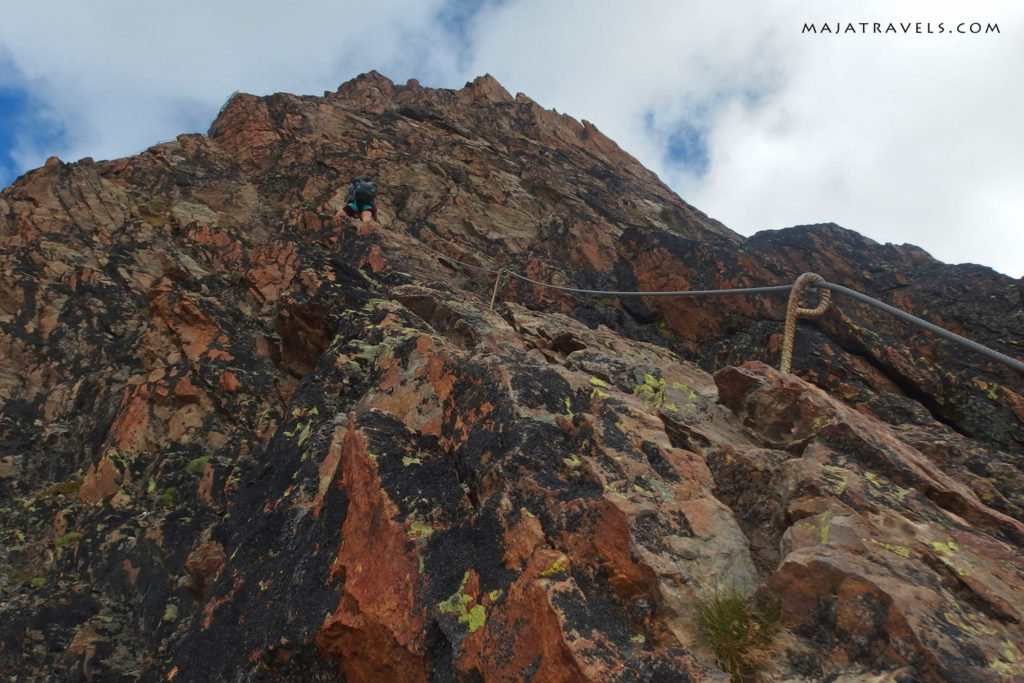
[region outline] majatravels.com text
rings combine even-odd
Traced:
[[[801,32],[821,35],[874,34],[906,35],[915,34],[959,34],[963,35],[996,34],[1001,33],[998,23],[966,22],[953,23],[939,22],[817,22],[804,23]]]

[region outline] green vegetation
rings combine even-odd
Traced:
[[[166,508],[173,508],[175,504],[175,500],[177,493],[177,488],[171,487],[164,491],[160,499],[161,504]]]
[[[53,539],[53,544],[55,548],[60,548],[73,545],[76,543],[81,534],[80,532],[70,532],[68,533]]]
[[[188,474],[195,475],[199,475],[202,473],[210,459],[210,456],[203,456],[191,460],[186,466],[185,470]]]
[[[778,627],[779,607],[732,590],[727,590],[716,594],[706,601],[698,601],[697,606],[699,633],[714,651],[718,664],[725,671],[739,678],[751,677],[768,654],[770,644]]]

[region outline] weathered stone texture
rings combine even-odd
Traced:
[[[785,299],[770,295],[699,299],[584,297],[498,276],[503,267],[541,281],[604,290],[677,290],[787,284],[805,270],[878,297],[1009,354],[1022,356],[1021,283],[979,267],[942,265],[914,247],[876,244],[837,226],[799,227],[744,239],[685,203],[592,125],[548,110],[485,75],[457,91],[398,85],[372,72],[320,97],[235,95],[205,135],[186,135],[127,159],[69,164],[53,159],[0,194],[0,670],[13,680],[702,681],[722,676],[696,625],[695,602],[727,589],[776,597],[785,627],[762,658],[764,680],[1011,680],[1024,677],[1024,383],[1021,376],[841,298],[822,320],[801,323],[792,376],[775,372]],[[350,176],[374,175],[380,194],[379,223],[333,220]]]

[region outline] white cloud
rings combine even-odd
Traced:
[[[542,104],[594,122],[621,145],[647,162],[659,159],[662,140],[649,137],[644,118],[650,113],[658,123],[699,115],[698,109],[724,92],[735,93],[761,89],[772,80],[772,66],[758,59],[762,48],[759,19],[761,3],[752,3],[739,22],[735,7],[707,0],[693,0],[685,3],[660,0],[636,0],[630,3],[608,2],[524,0],[491,8],[479,16],[474,26],[475,58],[470,64],[474,71],[491,71],[510,91],[520,90]]]
[[[1024,169],[1024,91],[1016,86],[1024,72],[1023,6],[994,0],[973,3],[968,11],[959,2],[865,2],[855,6],[836,0],[809,3],[760,1],[739,3],[635,1],[628,4],[526,0],[494,8],[480,17],[475,28],[477,70],[490,70],[510,89],[523,91],[543,104],[592,121],[662,177],[688,201],[742,233],[806,223],[834,221],[883,242],[916,243],[943,260],[980,262],[1017,277],[1024,275],[1024,206],[1018,182]],[[705,176],[665,155],[672,135],[688,125],[705,131],[710,170]],[[802,35],[804,22],[855,23],[856,34]],[[953,33],[959,21],[1000,24],[1000,35],[963,35]],[[874,21],[908,25],[909,34],[872,35]]]
[[[68,133],[62,150],[37,149],[28,136],[15,151],[17,161],[26,166],[39,166],[51,153],[72,160],[85,156],[104,158],[128,155],[183,132],[203,131],[224,101],[236,90],[265,94],[281,91],[303,94],[321,94],[363,71],[374,69],[428,79],[451,71],[446,45],[451,38],[437,29],[434,17],[444,0],[394,0],[367,7],[324,1],[217,3],[190,1],[171,3],[142,3],[126,0],[108,0],[85,4],[41,0],[5,10],[0,37],[20,82],[32,88],[32,97],[46,105],[38,114],[54,118]]]
[[[1017,86],[1024,70],[1024,4],[977,0],[967,10],[960,0],[865,0],[854,7],[844,0],[743,0],[509,1],[393,0],[362,6],[330,0],[147,3],[125,0],[99,0],[88,4],[40,0],[7,7],[0,28],[0,50],[16,68],[14,83],[30,86],[34,97],[69,135],[61,149],[37,149],[23,142],[16,161],[34,167],[54,152],[66,159],[123,157],[182,132],[203,131],[231,92],[318,94],[373,68],[399,82],[414,76],[427,86],[454,87],[488,71],[512,92],[522,91],[543,105],[591,121],[675,188],[683,198],[743,234],[803,223],[834,221],[883,242],[914,242],[945,261],[977,261],[1018,277],[1024,275],[1024,202],[1019,197],[1024,177],[1024,91]],[[802,35],[804,22],[920,22],[951,31],[959,21],[999,22],[999,35]],[[687,128],[703,135],[709,164],[705,175],[669,156],[670,142]],[[483,5],[456,36],[437,16]]]
[[[1024,93],[1009,84],[1020,79],[1024,56],[1021,41],[1006,33],[994,36],[921,35],[903,36],[802,36],[792,55],[785,84],[758,108],[735,105],[716,122],[711,142],[711,175],[680,188],[686,197],[741,232],[788,226],[798,222],[835,221],[880,241],[917,243],[945,262],[980,262],[1017,277],[1024,275],[1024,206],[1019,183],[1024,167],[1024,138],[1018,122],[1024,118]],[[1004,14],[974,10],[971,15],[997,15],[1005,33],[1018,24]],[[921,11],[923,21],[936,15]]]

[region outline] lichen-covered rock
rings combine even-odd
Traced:
[[[1019,652],[1024,594],[1020,569],[1024,560],[1024,524],[987,506],[966,486],[951,479],[902,438],[898,430],[845,405],[793,375],[783,375],[757,362],[723,369],[716,374],[721,399],[754,432],[763,446],[734,449],[712,461],[719,481],[737,481],[752,473],[761,485],[757,494],[724,485],[720,494],[749,525],[764,528],[778,541],[779,561],[769,581],[783,601],[783,623],[815,644],[817,676],[833,676],[852,664],[898,668],[910,665],[925,680],[1005,680],[1021,676]]]
[[[775,595],[786,628],[759,659],[765,675],[781,680],[1001,680],[1023,675],[1024,500],[1021,377],[918,334],[911,345],[900,325],[848,301],[799,331],[794,377],[748,361],[775,361],[785,300],[773,296],[685,299],[586,298],[501,276],[504,267],[541,281],[610,290],[721,288],[786,283],[806,269],[893,302],[1017,356],[1020,284],[980,269],[944,266],[910,247],[882,247],[836,227],[799,228],[745,240],[686,204],[591,125],[545,109],[484,76],[458,91],[428,89],[368,74],[320,97],[235,95],[206,135],[187,135],[120,161],[47,162],[0,195],[0,671],[32,680],[488,680],[701,681],[721,676],[712,648],[698,633],[695,603],[728,590]],[[380,194],[379,223],[333,220],[351,175],[373,174]]]

